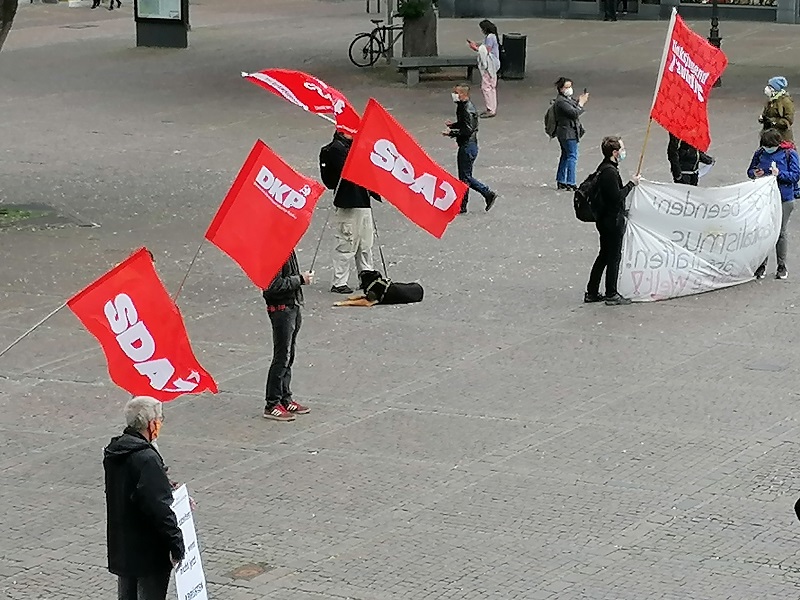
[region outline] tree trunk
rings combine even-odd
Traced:
[[[0,50],[1,50],[11,28],[18,6],[18,0],[0,0]]]
[[[430,1],[423,16],[418,18],[413,19],[405,18],[403,24],[403,56],[438,56],[437,25],[437,15],[431,2]]]

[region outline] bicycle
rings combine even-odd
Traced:
[[[356,35],[349,48],[349,58],[356,67],[364,67],[373,66],[382,55],[388,57],[388,35],[389,31],[396,32],[391,44],[392,48],[402,36],[403,25],[382,25],[384,19],[370,19],[375,27],[370,33],[363,32]]]

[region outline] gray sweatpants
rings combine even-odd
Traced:
[[[778,240],[776,244],[776,254],[778,267],[786,267],[786,258],[788,247],[788,232],[787,230],[789,219],[794,207],[794,201],[782,202],[782,220]],[[766,268],[768,261],[768,256],[764,261],[761,266]]]
[[[347,285],[349,279],[351,262],[354,258],[357,272],[373,269],[373,263],[372,250],[374,239],[372,212],[370,208],[340,208],[336,207],[334,218],[334,233],[337,243],[333,253],[333,278],[332,285],[336,287]]]

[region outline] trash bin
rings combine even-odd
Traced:
[[[527,36],[517,33],[510,33],[502,35],[502,46],[503,52],[501,58],[501,77],[504,79],[523,79],[525,75]]]

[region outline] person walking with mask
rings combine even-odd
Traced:
[[[577,100],[573,97],[573,81],[561,76],[555,83],[558,94],[554,102],[554,108],[556,123],[556,137],[560,143],[561,152],[556,177],[558,190],[577,190],[576,181],[579,142],[584,133],[584,129],[580,121],[580,117],[589,98],[589,94],[585,90]]]
[[[793,101],[791,97],[786,90],[788,83],[785,77],[777,76],[769,80],[764,92],[768,99],[758,120],[762,125],[762,131],[776,129],[781,135],[783,141],[794,141],[792,129],[795,111]]]
[[[500,47],[497,27],[490,20],[483,20],[478,24],[484,36],[484,40],[481,44],[468,40],[469,47],[478,53],[478,67],[481,74],[481,90],[483,94],[486,110],[478,116],[482,118],[490,118],[495,116],[497,108],[496,88],[500,66]]]
[[[620,295],[617,288],[625,227],[625,198],[639,182],[639,174],[635,175],[624,187],[619,172],[619,163],[625,159],[627,153],[620,137],[610,136],[603,139],[601,145],[603,160],[598,167],[593,206],[596,216],[596,227],[599,234],[600,246],[598,255],[592,267],[584,299],[584,303],[594,303],[604,301],[609,306],[630,304],[631,300]],[[605,271],[605,296],[599,293],[601,279]]]
[[[748,177],[752,179],[772,175],[776,177],[782,200],[782,217],[780,230],[776,248],[777,264],[776,279],[787,279],[786,257],[788,248],[788,235],[787,228],[789,219],[794,207],[795,200],[798,194],[798,183],[800,179],[800,160],[793,144],[783,142],[780,131],[771,128],[761,134],[761,146],[754,154],[747,172]],[[761,279],[765,277],[768,259],[767,257],[754,274],[757,279]]]
[[[473,177],[473,166],[479,152],[477,139],[478,125],[479,121],[477,111],[470,99],[469,86],[465,84],[454,86],[451,96],[453,101],[456,105],[456,120],[446,122],[448,129],[442,132],[444,136],[455,138],[458,147],[457,156],[458,175],[460,180],[482,195],[485,201],[485,211],[489,211],[496,202],[497,194]],[[467,212],[469,188],[463,197],[459,214],[463,214]]]
[[[713,158],[670,133],[667,154],[674,182],[690,185],[697,186],[699,181],[699,164],[711,165],[714,161]]]

